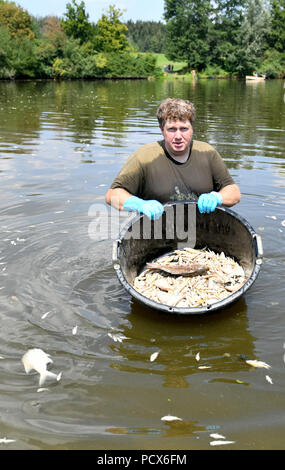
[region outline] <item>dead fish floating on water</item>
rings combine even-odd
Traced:
[[[151,354],[150,359],[151,362],[155,361],[159,354],[159,352],[153,352],[155,353]]]
[[[211,441],[210,444],[212,446],[226,445],[230,444],[234,444],[236,442],[234,441],[218,440],[213,440],[215,441]]]
[[[181,265],[173,264],[167,264],[163,265],[158,263],[147,263],[147,265],[146,265],[148,269],[156,270],[165,272],[175,276],[195,276],[200,275],[206,273],[208,269],[207,266],[196,264],[185,264]]]
[[[264,368],[268,369],[272,367],[268,364],[262,361],[254,360],[246,360],[245,362],[251,366],[257,368]]]
[[[47,378],[54,379],[58,381],[60,380],[62,373],[56,374],[47,370],[47,366],[49,363],[53,363],[53,361],[48,354],[46,354],[43,350],[36,348],[27,351],[23,356],[21,360],[24,366],[25,370],[27,374],[32,370],[34,370],[40,374],[39,383],[40,388],[43,385]]]
[[[181,421],[182,421],[182,419],[176,416],[168,415],[166,415],[162,417],[161,416],[161,420],[166,422]]]
[[[13,439],[7,439],[5,436],[4,438],[0,438],[0,444],[7,444],[12,443],[17,441]]]

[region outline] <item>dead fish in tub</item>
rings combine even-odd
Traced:
[[[164,265],[157,263],[147,263],[146,266],[149,269],[162,271],[176,276],[196,276],[204,274],[208,271],[208,267],[204,265],[194,264],[193,263],[189,264],[184,264],[180,265],[174,264],[164,264]]]
[[[48,354],[46,354],[43,350],[36,348],[27,351],[23,356],[21,360],[24,366],[25,370],[27,374],[32,370],[34,370],[40,374],[39,382],[39,386],[43,385],[47,378],[54,379],[58,381],[61,379],[62,372],[56,374],[47,370],[47,366],[49,363],[53,363],[53,361]]]

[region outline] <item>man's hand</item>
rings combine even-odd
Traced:
[[[161,216],[164,211],[164,207],[163,206],[159,201],[155,200],[147,200],[147,201],[139,198],[135,196],[131,196],[131,197],[127,199],[123,205],[123,208],[128,211],[137,211],[143,213],[148,217],[151,219],[157,219]]]
[[[221,194],[213,191],[214,192],[201,194],[198,200],[198,208],[201,214],[202,213],[208,213],[213,212],[216,208],[217,206],[221,206],[223,202],[223,198]]]

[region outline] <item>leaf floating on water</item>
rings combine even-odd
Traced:
[[[264,368],[268,369],[272,367],[266,363],[262,361],[254,360],[246,360],[245,362],[250,365],[257,368]]]
[[[159,354],[159,352],[153,352],[155,353],[151,354],[150,359],[151,362],[155,361]]]
[[[264,227],[259,227],[257,228],[261,231],[264,231]]]
[[[216,441],[211,441],[210,444],[212,446],[224,445],[231,444],[235,443],[235,441],[231,441],[219,440],[214,440]]]
[[[215,439],[225,439],[225,436],[215,433],[211,434],[210,433],[210,437],[211,437]]]
[[[267,381],[271,384],[273,384],[273,382],[270,376],[269,375],[265,375],[267,376],[265,377]]]
[[[170,415],[165,415],[167,416],[163,416],[161,419],[162,421],[166,421],[170,422],[178,420],[178,421],[182,421],[182,419],[178,417]]]
[[[195,357],[196,361],[200,361],[200,353],[197,353]]]

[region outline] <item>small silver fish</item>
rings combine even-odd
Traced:
[[[217,433],[213,433],[209,435],[211,436],[209,437],[212,437],[214,439],[225,439],[225,436],[222,435]]]
[[[0,439],[0,444],[6,444],[14,442],[16,442],[16,440],[12,439],[8,439],[5,437]]]
[[[174,421],[179,420],[177,421],[182,421],[182,419],[178,417],[170,415],[165,415],[167,416],[164,416],[160,419],[163,421],[171,422]]]
[[[114,342],[118,342],[122,343],[124,339],[129,339],[129,338],[122,334],[116,334],[108,333],[108,335],[112,340],[113,338]]]
[[[47,370],[47,366],[49,363],[53,363],[52,359],[41,349],[35,348],[36,349],[31,349],[26,352],[23,356],[21,360],[24,366],[25,370],[27,374],[32,370],[36,371],[40,374],[39,383],[40,388],[43,385],[47,378],[55,379],[58,381],[60,380],[62,373],[58,374],[58,375]]]
[[[207,266],[203,265],[195,264],[185,264],[181,265],[169,264],[162,265],[158,263],[147,263],[146,267],[149,269],[158,270],[169,273],[173,275],[180,276],[195,276],[203,274],[208,270]]]
[[[257,368],[264,368],[268,369],[272,367],[268,364],[262,361],[254,360],[246,360],[245,362],[250,365]]]
[[[153,352],[155,353],[151,354],[150,358],[150,362],[151,362],[155,361],[159,354],[159,352]]]
[[[210,444],[212,446],[224,445],[236,443],[235,442],[235,441],[218,440],[213,440],[215,441],[211,441]]]

